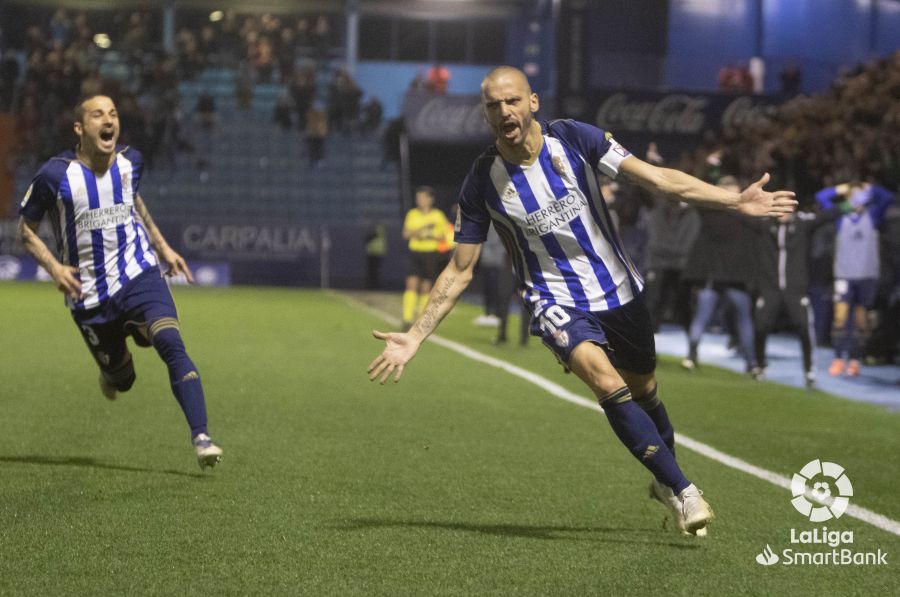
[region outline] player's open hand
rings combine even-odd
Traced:
[[[183,274],[189,283],[194,284],[194,279],[193,274],[182,256],[167,246],[164,251],[160,251],[160,256],[169,268],[165,271],[165,275],[171,277]]]
[[[798,204],[794,192],[782,190],[773,192],[764,191],[763,186],[769,182],[769,174],[765,173],[758,181],[750,185],[740,193],[740,197],[737,207],[738,211],[745,215],[756,217],[778,217],[794,212]]]
[[[58,288],[64,295],[74,300],[81,299],[82,287],[79,277],[79,269],[73,266],[58,264],[49,272]]]
[[[374,330],[373,335],[376,339],[385,340],[386,345],[382,353],[371,362],[367,369],[370,381],[374,381],[380,377],[380,384],[384,384],[394,373],[394,383],[399,381],[405,366],[417,352],[419,344],[408,333],[387,333]]]

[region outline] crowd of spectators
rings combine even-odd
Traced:
[[[796,189],[802,210],[817,211],[815,196],[821,189],[846,183],[879,185],[896,194],[900,185],[900,147],[895,138],[900,126],[900,56],[899,52],[889,57],[844,73],[826,93],[810,96],[797,96],[776,107],[766,118],[706,136],[699,148],[672,161],[672,165],[717,185],[723,177],[736,177],[744,187],[765,172],[772,173],[770,188]],[[623,241],[632,245],[628,251],[648,280],[654,303],[659,303],[656,316],[686,327],[685,296],[690,286],[686,276],[679,280],[678,270],[685,267],[684,252],[668,254],[671,247],[684,245],[666,240],[674,232],[675,213],[679,222],[688,222],[686,207],[665,207],[627,185],[611,194]],[[895,199],[881,227],[881,277],[873,320],[877,322],[867,348],[869,360],[884,362],[900,358],[900,244],[900,203]],[[819,343],[828,343],[831,330],[832,269],[835,227],[826,225],[812,233],[809,250],[809,294],[817,319],[816,326]],[[664,276],[672,296],[660,301],[657,283]],[[652,162],[663,162],[654,146],[646,158]],[[748,278],[741,283],[752,289],[754,281]],[[752,266],[745,273],[752,276]],[[660,217],[668,224],[660,225]]]
[[[819,188],[851,180],[875,180],[890,188],[896,188],[900,182],[900,146],[897,142],[896,131],[900,129],[900,51],[891,56],[867,65],[862,65],[841,75],[827,92],[808,96],[799,95],[778,106],[768,117],[725,130],[715,144],[721,149],[722,169],[745,180],[765,170],[772,172],[775,184],[797,190],[802,199],[809,201]],[[694,161],[702,173],[705,156],[694,156]]]
[[[0,111],[15,112],[19,155],[30,162],[47,158],[73,142],[70,110],[79,97],[93,93],[106,93],[116,98],[122,122],[122,141],[141,147],[151,168],[157,165],[174,169],[178,152],[193,149],[185,128],[191,124],[208,135],[216,123],[216,101],[210,90],[203,91],[195,105],[183,106],[177,83],[197,78],[205,69],[220,68],[234,71],[234,95],[238,109],[249,110],[258,83],[277,83],[285,88],[276,105],[275,121],[285,128],[296,127],[307,139],[311,155],[321,156],[323,138],[330,131],[371,131],[379,127],[383,109],[375,97],[363,102],[363,91],[343,68],[334,69],[329,84],[317,84],[321,67],[331,72],[331,56],[337,42],[331,17],[324,15],[306,16],[240,15],[230,12],[179,19],[186,24],[175,32],[174,52],[164,51],[158,12],[120,12],[105,20],[100,36],[85,11],[73,12],[59,8],[48,22],[28,24],[20,48],[9,49],[0,56]],[[105,59],[105,45],[113,49],[118,59],[112,63]]]

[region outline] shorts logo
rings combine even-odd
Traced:
[[[563,348],[567,347],[569,343],[569,336],[567,332],[562,330],[558,330],[553,333],[554,340],[558,347]]]
[[[822,522],[835,518],[840,518],[849,505],[849,498],[853,496],[853,488],[849,479],[844,473],[844,468],[833,462],[821,462],[817,459],[808,463],[792,478],[791,487],[793,498],[791,502],[797,511],[806,516],[813,522]]]
[[[97,358],[103,365],[108,366],[110,363],[110,356],[106,353],[102,351],[98,351],[97,354]]]
[[[619,144],[617,144],[613,147],[613,151],[623,157],[625,157],[628,155],[628,151],[622,146]]]

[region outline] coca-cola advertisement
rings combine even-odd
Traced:
[[[448,95],[425,93],[409,93],[404,99],[404,115],[406,130],[411,141],[455,143],[469,143],[490,142],[490,131],[482,117],[479,95]]]
[[[680,151],[688,150],[700,143],[705,131],[718,131],[729,126],[739,126],[766,116],[777,101],[767,96],[722,94],[687,91],[674,91],[662,92],[613,89],[598,89],[581,96],[568,97],[561,104],[564,115],[587,122],[614,133],[619,141],[637,153],[650,141],[655,141],[665,154],[672,155]]]

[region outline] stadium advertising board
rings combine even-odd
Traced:
[[[566,116],[589,122],[605,130],[612,131],[621,142],[636,152],[641,151],[651,141],[657,142],[666,156],[675,158],[674,153],[691,149],[700,144],[706,131],[717,131],[730,127],[738,127],[764,117],[777,102],[774,98],[763,96],[735,95],[680,91],[659,92],[610,89],[598,89],[581,96],[570,96],[561,105]]]
[[[479,95],[439,95],[428,93],[410,93],[405,97],[403,109],[406,131],[413,142],[475,143],[487,143],[490,139],[490,132],[482,117]]]
[[[765,96],[734,95],[681,91],[658,92],[615,89],[597,89],[578,95],[568,96],[561,104],[561,110],[556,116],[581,120],[613,132],[619,140],[638,149],[653,140],[670,152],[688,150],[699,144],[705,132],[741,125],[764,117],[776,103],[776,99]],[[412,93],[405,96],[404,115],[407,132],[412,142],[441,142],[451,144],[489,143],[489,133],[482,116],[479,95],[452,96]],[[540,113],[540,117],[550,117],[545,113]]]
[[[272,221],[256,220],[249,222],[240,218],[215,218],[217,219],[159,220],[158,224],[172,246],[188,259],[229,263],[231,279],[234,284],[261,284],[272,285],[360,287],[365,275],[365,235],[369,226],[362,224],[323,225],[319,223],[289,220]],[[386,285],[398,285],[403,281],[395,272],[403,272],[405,263],[400,242],[389,243],[382,278]],[[387,225],[389,238],[400,238],[399,224]]]

